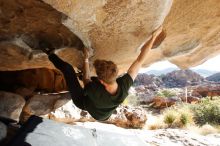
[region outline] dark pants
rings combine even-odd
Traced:
[[[49,56],[49,60],[53,63],[56,68],[60,70],[63,74],[67,84],[69,92],[70,92],[72,99],[75,105],[79,108],[84,110],[85,109],[84,105],[84,101],[86,97],[84,95],[83,89],[79,83],[78,79],[77,78],[76,73],[72,66],[69,63],[65,62],[59,58],[56,54],[52,54],[50,55]]]

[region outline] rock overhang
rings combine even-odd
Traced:
[[[220,6],[217,0],[202,1],[196,0],[191,1],[187,0],[163,0],[139,0],[135,1],[129,0],[117,1],[119,0],[84,1],[76,0],[72,1],[66,0],[62,1],[56,0],[46,0],[40,1],[28,0],[27,2],[11,0],[6,2],[1,1],[1,44],[0,42],[1,49],[0,70],[18,70],[43,67],[54,68],[49,62],[45,55],[38,51],[37,43],[39,38],[49,41],[57,48],[64,48],[57,51],[59,55],[76,67],[82,67],[82,42],[88,47],[92,48],[94,53],[91,60],[100,59],[114,60],[119,66],[121,72],[124,72],[139,54],[139,50],[143,43],[148,40],[152,33],[158,26],[163,25],[166,32],[165,39],[157,49],[151,50],[144,66],[148,66],[153,63],[162,60],[168,60],[181,68],[186,68],[198,65],[210,58],[217,55],[220,51]],[[6,9],[5,6],[11,7]],[[6,14],[9,10],[12,10]]]

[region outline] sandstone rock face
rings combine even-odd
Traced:
[[[41,115],[45,115],[52,111],[53,109],[54,102],[60,97],[56,95],[35,95],[29,99],[26,104],[24,108],[24,111],[30,113],[30,114],[39,115],[37,116]]]
[[[41,67],[54,68],[47,58],[38,51],[40,40],[44,40],[50,43],[56,48],[64,47],[65,49],[59,50],[57,53],[74,66],[81,67],[82,63],[82,43],[79,38],[83,41],[85,45],[94,49],[94,55],[92,59],[100,58],[101,59],[109,59],[114,61],[118,64],[121,71],[125,71],[138,54],[142,44],[148,40],[152,33],[159,25],[163,24],[166,31],[162,38],[166,35],[166,38],[158,48],[151,51],[145,63],[145,67],[159,60],[168,60],[182,68],[199,65],[208,59],[217,55],[220,51],[220,33],[219,35],[220,27],[220,6],[218,0],[208,0],[204,1],[196,0],[175,0],[173,3],[172,0],[150,0],[138,1],[126,0],[122,1],[116,0],[92,1],[78,0],[73,1],[69,0],[42,0],[45,2],[33,0],[24,1],[8,0],[9,1],[0,0],[1,5],[0,24],[1,28],[0,35],[0,47],[1,51],[0,58],[0,70],[18,70],[30,68],[37,68]]]
[[[159,26],[162,24],[170,9],[172,4],[172,0],[150,0],[138,1],[126,0],[122,1],[118,0],[90,1],[84,1],[78,0],[74,1],[64,0],[66,1],[52,0],[43,0],[52,6],[59,11],[60,11],[70,17],[65,21],[63,23],[79,37],[81,38],[86,46],[91,47],[95,50],[94,55],[94,59],[98,58],[102,59],[113,60],[118,64],[120,69],[126,69],[138,54],[139,50],[138,48],[150,37],[152,32]]]
[[[4,71],[0,72],[0,90],[9,90],[25,96],[31,95],[33,91],[38,90],[36,91],[55,92],[63,91],[67,89],[65,80],[62,73],[56,70],[52,69],[40,68],[36,68],[38,69],[31,69],[19,71]]]
[[[144,40],[144,36],[150,36],[146,33],[151,33],[155,21],[158,22],[162,20],[157,17],[147,17],[149,16],[158,15],[158,9],[162,17],[169,9],[170,5],[168,1],[149,1],[151,0],[142,1],[141,6],[134,10],[129,9],[132,4],[139,3],[138,1],[104,1],[91,4],[87,1],[61,1],[43,0],[58,10],[69,16],[68,22],[65,23],[69,28],[83,40],[85,44],[90,45],[95,49],[95,58],[103,58],[115,60],[119,65],[124,67],[128,63],[133,60],[136,55],[134,50],[137,49]],[[157,49],[151,51],[149,57],[146,61],[146,66],[159,60],[167,59],[182,68],[186,68],[191,66],[195,66],[218,54],[220,52],[219,45],[220,42],[219,37],[220,7],[218,0],[211,0],[205,1],[195,0],[191,1],[187,0],[175,0],[172,5],[172,7],[168,16],[165,20],[164,26],[167,33],[167,37],[161,46]],[[132,38],[132,36],[127,34],[124,38],[118,38],[120,31],[120,27],[131,32],[135,32],[136,38]],[[132,29],[132,22],[136,22],[134,26],[138,28],[133,30],[139,30],[147,34],[142,35],[136,31],[131,31]],[[143,22],[144,26],[134,20],[140,20],[142,16],[146,18]],[[127,14],[123,6],[127,6],[128,10],[133,13]],[[126,21],[120,21],[124,18],[130,18]],[[137,15],[138,9],[143,11]],[[133,40],[128,43],[124,40]],[[144,9],[141,7],[147,4]],[[148,15],[143,16],[143,12]],[[112,33],[108,33],[110,28]],[[132,56],[128,60],[128,56]],[[114,42],[117,42],[114,47]],[[142,10],[148,10],[146,12]],[[136,19],[130,19],[134,17]],[[110,24],[115,24],[111,26]],[[136,42],[138,37],[138,42]]]
[[[0,47],[2,52],[0,58],[4,58],[5,62],[1,62],[1,70],[16,70],[41,67],[53,67],[44,55],[40,55],[38,49],[40,40],[45,40],[53,44],[53,46],[57,48],[62,47],[69,48],[67,47],[79,48],[77,49],[70,49],[62,55],[63,49],[60,53],[60,55],[73,65],[78,67],[82,64],[81,60],[82,56],[80,49],[82,44],[76,35],[88,46],[93,48],[95,57],[93,58],[101,58],[113,60],[122,67],[130,65],[130,63],[138,53],[138,49],[148,38],[157,27],[162,24],[169,11],[172,4],[172,0],[167,0],[161,1],[157,0],[135,1],[128,0],[124,1],[115,1],[111,0],[101,1],[71,1],[45,0],[46,4],[40,1],[30,0],[26,1],[28,2],[11,0],[6,2],[1,0],[1,8],[4,13],[1,13],[1,27],[3,28],[1,34],[1,43]],[[65,25],[65,27],[61,22],[62,20]]]
[[[26,1],[18,0],[7,0],[9,1],[0,0],[0,7],[1,11],[0,16],[0,51],[1,49],[0,58],[0,70],[17,70],[33,68],[47,67],[52,68],[53,66],[48,61],[45,55],[42,55],[39,50],[39,42],[42,40],[46,41],[52,44],[54,48],[67,47],[73,47],[66,52],[65,59],[69,58],[69,62],[75,66],[79,66],[80,60],[80,52],[73,48],[78,48],[79,50],[82,46],[82,42],[66,27],[60,21],[66,16],[51,7],[51,6],[41,1],[31,0]],[[59,55],[63,56],[62,53]]]
[[[0,116],[11,119],[18,121],[21,113],[22,111],[23,106],[25,105],[25,101],[24,98],[19,95],[7,92],[0,91]]]
[[[163,43],[160,47],[160,49],[155,50],[151,51],[149,57],[146,62],[146,65],[162,59],[162,60],[167,59],[181,68],[186,68],[196,66],[217,55],[220,53],[220,24],[219,26],[220,20],[220,6],[218,0],[209,0],[205,1],[195,0],[174,0],[173,4],[170,12],[164,23],[164,27],[167,33],[167,36]]]
[[[45,116],[51,112],[57,108],[58,108],[67,102],[71,99],[69,94],[67,93],[63,93],[65,94],[55,94],[45,95],[35,95],[28,100],[25,105],[23,109],[23,111],[21,117],[21,121],[23,122],[27,120],[31,115],[41,116]]]
[[[134,129],[125,129],[118,127],[114,125],[106,124],[95,122],[77,123],[77,125],[73,125],[52,121],[47,119],[43,119],[41,123],[40,123],[25,137],[24,141],[30,145],[34,145],[49,146],[47,145],[59,146],[63,145],[68,146],[72,146],[76,145],[83,146],[162,146],[166,145],[174,146],[178,145],[179,146],[219,146],[220,140],[220,134],[212,134],[205,136],[203,136],[187,130],[173,129],[146,130]]]
[[[80,119],[81,117],[80,112],[81,114],[81,110],[79,109],[75,106],[74,105],[72,101],[69,101],[62,106],[58,108],[49,114],[49,118],[52,119],[56,120],[57,121],[68,123],[72,123]],[[59,100],[57,103],[56,101],[56,105],[60,104]],[[91,118],[91,115],[88,119],[87,120]]]

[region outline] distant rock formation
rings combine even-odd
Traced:
[[[142,74],[138,74],[134,82],[134,85],[137,86],[144,85],[151,86],[157,88],[155,87],[159,87],[163,85],[163,81],[161,80],[162,79],[154,75],[149,75],[144,73]]]
[[[202,76],[195,72],[191,70],[176,70],[169,73],[159,76],[144,74],[139,74],[135,80],[135,86],[138,86],[143,85],[154,90],[159,87],[174,88],[189,86],[193,85],[197,85],[203,83],[205,80]]]
[[[220,73],[215,73],[217,74],[214,74],[206,78],[206,80],[216,82],[220,82]]]
[[[178,71],[174,71],[163,76],[162,75],[162,80],[165,86],[169,88],[173,88],[182,87],[188,86],[197,85],[203,82],[204,80],[204,78],[198,74],[190,70],[176,70]]]
[[[209,84],[200,85],[196,86],[193,91],[192,94],[193,95],[199,97],[199,96],[201,97],[205,97],[209,96],[211,97],[216,96],[220,96],[220,84],[215,83],[217,84],[215,84],[211,83],[213,84],[207,83]]]

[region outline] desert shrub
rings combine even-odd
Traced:
[[[164,115],[164,123],[171,127],[174,123],[174,121],[176,121],[178,116],[177,112],[173,110],[167,110]]]
[[[188,125],[193,123],[193,115],[191,111],[187,109],[180,111],[180,116],[179,123],[180,121],[180,126],[184,127]]]
[[[210,100],[209,98],[205,98],[200,101],[199,103],[195,104],[187,104],[183,103],[175,106],[168,109],[164,112],[164,123],[165,123],[170,127],[184,127],[187,125],[195,123],[196,124],[200,126],[207,124],[207,123],[213,125],[220,125],[220,97],[215,97],[214,100]]]
[[[166,89],[162,89],[164,90],[159,90],[156,94],[156,96],[170,98],[171,97],[176,96],[176,92],[175,92],[172,90]]]
[[[159,118],[158,121],[152,124],[148,125],[148,129],[151,130],[162,129],[167,128],[167,127],[162,120],[161,122]]]
[[[206,124],[206,123],[219,125],[220,123],[220,100],[219,98],[215,100],[211,100],[208,98],[203,98],[200,103],[193,105],[191,105],[191,110],[193,111],[194,115],[194,119],[197,124],[202,125]]]
[[[170,127],[186,127],[188,125],[193,123],[193,115],[191,111],[185,106],[183,106],[180,108],[174,107],[170,108],[164,112],[164,123],[165,123]]]

